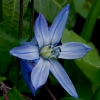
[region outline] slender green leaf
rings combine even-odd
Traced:
[[[92,97],[91,100],[100,100],[100,85]]]
[[[88,43],[90,41],[92,34],[96,21],[99,14],[100,8],[99,10],[100,6],[100,0],[95,0],[90,10],[87,18],[85,24],[81,33],[81,35]]]

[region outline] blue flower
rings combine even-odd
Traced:
[[[40,13],[38,17],[35,22],[35,29],[34,27],[35,33],[35,37],[30,41],[32,42],[26,42],[21,45],[23,46],[19,46],[14,48],[10,50],[10,54],[17,57],[21,59],[21,66],[22,72],[24,79],[34,95],[34,91],[35,91],[40,87],[46,83],[49,73],[50,72],[52,73],[61,85],[70,95],[74,97],[78,97],[77,93],[70,79],[60,63],[54,59],[52,58],[57,58],[72,59],[76,59],[84,56],[91,48],[84,44],[83,44],[76,42],[72,42],[66,43],[62,45],[58,45],[59,41],[60,42],[64,28],[65,27],[68,16],[69,10],[69,5],[68,5],[64,7],[57,16],[51,26],[51,27],[48,28],[48,26],[46,20],[42,14]],[[33,62],[35,63],[32,63]],[[29,74],[26,74],[27,73]]]

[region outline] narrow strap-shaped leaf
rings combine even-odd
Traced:
[[[82,37],[88,42],[89,42],[92,35],[92,34],[94,27],[96,21],[100,10],[100,0],[94,0],[94,2],[91,8],[86,21],[82,31],[81,34]]]
[[[100,100],[100,85],[92,97],[91,100]]]

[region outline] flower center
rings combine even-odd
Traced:
[[[52,45],[47,45],[49,46],[44,46],[40,51],[40,56],[41,56],[46,59],[49,59],[54,57],[55,58],[59,56],[60,48],[59,47],[55,47]]]

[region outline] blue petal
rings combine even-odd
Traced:
[[[64,28],[65,27],[68,16],[69,10],[69,4],[63,8],[57,16],[54,21],[50,28],[49,27],[50,40],[52,44],[57,43],[59,43],[60,39],[61,39]]]
[[[24,45],[16,47],[10,50],[10,54],[14,56],[18,57],[22,59],[29,60],[38,59],[39,58],[38,47],[30,44],[31,45]]]
[[[39,14],[39,15],[35,22],[35,30],[34,28],[35,32],[35,36],[37,41],[40,48],[44,46],[49,44],[50,40],[49,42],[49,36],[47,23],[43,15],[41,14]]]
[[[22,75],[24,79],[24,81],[25,81],[27,85],[30,89],[33,95],[35,96],[35,89],[32,84],[31,81],[31,73],[32,69],[34,66],[29,65],[29,63],[25,60],[20,60],[20,63]],[[29,71],[29,72],[28,73],[28,71]]]
[[[48,77],[50,65],[49,61],[45,60],[42,58],[41,57],[39,61],[33,69],[31,75],[31,80],[33,85],[36,91],[39,87],[40,87],[45,84]]]
[[[33,45],[38,45],[38,43],[35,37],[33,37],[31,41],[31,43],[35,44]]]
[[[38,45],[37,41],[35,37],[33,37],[31,41],[31,42],[22,41],[21,45],[33,45],[38,46]]]
[[[58,62],[55,60],[51,59],[49,60],[51,64],[50,70],[55,77],[65,90],[72,96],[77,98],[78,96],[76,91],[70,79],[65,71],[59,62]]]
[[[29,73],[30,72],[31,72],[34,66],[31,65],[33,64],[31,64],[26,60],[20,59],[20,62],[22,66],[25,66],[23,68],[25,72]]]
[[[24,42],[20,45],[33,45],[37,46],[38,45],[31,43],[33,42]]]
[[[91,48],[84,44],[76,42],[68,42],[70,43],[66,43],[61,46],[58,46],[62,49],[61,50],[60,54],[58,58],[71,59],[76,59],[82,57],[90,50],[91,50]]]

